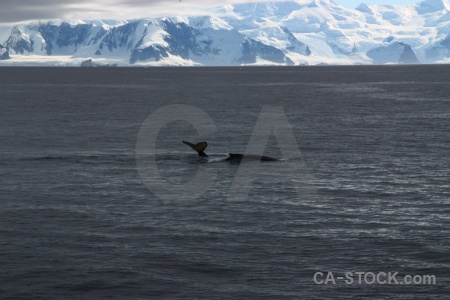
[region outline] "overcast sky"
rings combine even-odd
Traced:
[[[249,2],[253,0],[182,0],[182,3],[178,0],[0,0],[0,23],[16,22],[29,20],[58,19],[129,19],[143,17],[151,17],[157,15],[188,15],[193,12],[193,8],[205,8],[208,6],[217,6],[230,3],[243,2]],[[417,2],[419,0],[334,0],[347,7],[354,8],[361,2],[368,4],[403,4]]]

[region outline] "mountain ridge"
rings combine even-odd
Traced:
[[[209,15],[149,18],[131,20],[49,21],[43,22],[35,21],[0,26],[0,64],[26,64],[34,59],[37,65],[42,60],[44,64],[77,65],[84,59],[102,60],[123,65],[190,65],[194,66],[263,65],[337,64],[439,63],[450,63],[450,6],[446,0],[428,0],[408,5],[368,5],[363,3],[354,9],[345,8],[331,0],[297,0],[299,1],[254,2],[223,6],[211,9]]]

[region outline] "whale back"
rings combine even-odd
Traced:
[[[278,161],[278,159],[267,156],[266,156],[247,155],[245,157],[247,159],[259,159],[262,161]],[[229,153],[229,157],[225,160],[228,161],[233,161],[240,162],[244,157],[244,155],[243,154]]]

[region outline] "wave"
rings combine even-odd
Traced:
[[[134,161],[134,155],[124,154],[84,154],[71,154],[69,155],[53,155],[37,156],[20,158],[19,161],[45,161],[49,162],[54,161],[58,161],[62,162],[87,164],[92,163],[128,163]]]

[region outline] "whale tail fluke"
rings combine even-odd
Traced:
[[[207,142],[205,141],[195,144],[190,143],[190,142],[185,141],[181,141],[185,144],[189,146],[194,150],[197,151],[198,155],[204,157],[208,157],[208,156],[204,151],[207,147]]]

